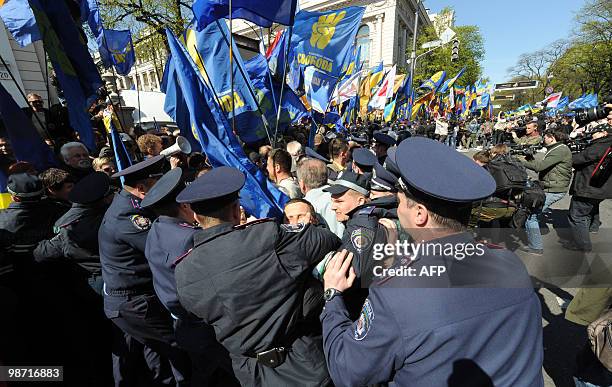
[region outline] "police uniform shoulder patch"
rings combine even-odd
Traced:
[[[359,210],[357,214],[362,215],[368,215],[372,214],[372,212],[377,208],[374,206],[368,206]]]
[[[194,229],[198,229],[200,227],[195,226],[195,225],[184,222],[182,223],[177,224],[181,227]]]
[[[299,223],[295,225],[291,224],[280,224],[281,230],[292,233],[298,233],[305,229],[305,224],[301,223]]]
[[[355,325],[354,332],[353,336],[355,340],[360,341],[364,339],[367,335],[371,327],[372,323],[374,319],[374,313],[372,305],[369,299],[366,299],[360,313],[360,316]]]
[[[140,215],[131,215],[130,219],[135,227],[139,230],[143,231],[148,230],[151,226],[151,220],[148,218],[144,216]]]
[[[351,232],[351,237],[350,235],[351,242],[353,246],[357,251],[361,253],[362,251],[367,249],[373,241],[374,235],[370,230],[363,228],[357,228]]]

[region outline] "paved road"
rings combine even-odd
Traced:
[[[563,299],[570,300],[576,293],[578,287],[591,277],[592,272],[600,272],[602,263],[609,274],[612,264],[612,200],[603,201],[600,206],[600,216],[602,223],[599,234],[592,234],[593,253],[587,254],[569,252],[560,246],[559,240],[568,238],[567,212],[570,202],[570,196],[566,195],[563,199],[552,206],[550,214],[544,217],[541,227],[545,250],[544,257],[538,257],[516,251],[525,262],[531,274],[543,272],[552,283],[540,289],[538,293],[542,303],[544,350],[544,379],[546,387],[573,387],[572,373],[574,369],[576,354],[586,345],[586,328],[569,322],[564,319]],[[526,241],[524,234],[521,242],[507,246],[513,250]],[[470,158],[476,151],[473,150],[464,154]],[[507,232],[516,234],[515,230]]]

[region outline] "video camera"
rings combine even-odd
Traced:
[[[536,145],[511,145],[510,148],[509,154],[515,156],[519,155],[524,156],[533,156],[541,147],[542,146],[538,144]]]
[[[612,109],[604,107],[608,104],[612,103],[612,94],[604,98],[604,104],[592,108],[580,109],[576,110],[575,120],[578,125],[583,126],[587,125],[591,122],[603,119],[607,117],[612,110]]]

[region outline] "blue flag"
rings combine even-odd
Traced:
[[[127,151],[119,133],[116,127],[117,117],[112,115],[112,113],[108,111],[104,111],[103,121],[107,131],[111,137],[113,150],[118,171],[122,171],[123,169],[127,168],[132,165],[132,160]],[[123,176],[121,180],[123,184]]]
[[[170,55],[167,60],[161,84],[161,90],[165,95],[165,99],[164,110],[174,121],[178,126],[181,136],[187,138],[192,148],[192,152],[201,152],[201,146],[194,136],[191,130],[190,115],[184,100],[182,91],[180,89],[172,56]]]
[[[0,2],[0,18],[3,20],[6,27],[10,32],[17,43],[23,48],[33,42],[41,39],[41,35],[33,13],[27,0],[5,0]]]
[[[57,78],[66,99],[69,112],[70,124],[79,134],[80,139],[91,151],[95,151],[95,139],[89,117],[88,108],[97,96],[96,92],[103,84],[97,69],[75,24],[66,5],[63,1],[49,0],[29,0],[40,29],[45,48],[50,58]]]
[[[302,68],[310,66],[316,67],[318,71],[337,78],[341,77],[346,64],[350,62],[356,34],[361,22],[365,7],[348,7],[332,11],[318,12],[299,11],[296,17],[295,24],[293,28],[289,60],[298,62]]]
[[[231,77],[229,65],[230,52],[229,47],[229,30],[224,20],[213,22],[200,32],[189,28],[184,32],[185,47],[198,67],[203,77],[207,76],[211,86],[228,118],[232,118],[232,98]],[[246,111],[257,111],[257,105],[250,91],[250,80],[245,78],[239,70],[239,66],[243,69],[245,68],[238,50],[234,43],[233,50],[234,57],[233,66],[234,93],[233,98],[234,106],[233,113],[238,115]]]
[[[231,17],[235,19],[244,19],[263,27],[271,27],[273,22],[289,26],[294,24],[294,20],[296,8],[297,0],[232,0],[232,8]],[[197,22],[197,29],[201,30],[216,20],[230,17],[229,0],[196,0],[193,4],[193,12]]]
[[[452,78],[446,80],[442,86],[438,91],[440,93],[445,93],[449,88],[453,86],[456,81],[462,76],[466,69],[466,67],[464,67]]]
[[[34,127],[31,121],[19,107],[7,90],[0,84],[0,118],[3,122],[15,156],[18,161],[27,161],[33,164],[33,165],[38,172],[42,172],[52,166],[56,165],[55,158],[50,147],[46,145]]]
[[[249,214],[261,218],[268,217],[281,218],[283,214],[283,205],[289,199],[270,182],[259,168],[249,160],[232,132],[228,121],[215,105],[214,98],[199,75],[194,63],[171,31],[167,29],[166,33],[176,72],[185,103],[189,111],[192,132],[201,145],[203,150],[214,167],[218,167],[224,165],[236,168],[245,174],[246,182],[240,194],[240,200],[242,205]]]
[[[274,123],[276,119],[279,103],[280,91],[281,85],[272,80],[272,85],[268,71],[267,62],[262,55],[257,55],[245,63],[245,68],[252,83],[259,104],[267,122]],[[289,125],[308,115],[307,111],[300,100],[291,89],[285,87],[281,107],[281,113],[279,123],[279,133],[284,133]],[[265,138],[267,135],[261,119],[258,112],[246,112],[237,116],[237,130],[240,137],[245,143],[252,143]]]
[[[102,41],[103,27],[98,5],[96,0],[80,0],[80,5],[81,23],[87,23],[99,47],[102,45]],[[105,62],[106,59],[103,55],[101,58],[105,67],[110,67],[111,62]]]
[[[446,72],[444,71],[440,71],[436,73],[435,73],[432,77],[424,82],[418,89],[422,89],[433,90],[434,92],[438,90],[444,81],[446,76]]]
[[[130,30],[114,30],[104,29],[102,35],[102,43],[99,49],[99,53],[104,64],[108,63],[114,66],[118,74],[123,76],[128,75],[136,60]]]
[[[278,79],[282,79],[282,76],[284,69],[286,61],[286,54],[287,46],[286,48],[287,40],[286,42],[287,32],[282,30],[281,36],[277,43],[272,50],[268,59],[268,64],[272,75]]]
[[[321,113],[325,113],[329,105],[335,86],[337,82],[337,78],[330,76],[325,73],[318,70],[313,66],[308,66],[304,71],[304,89],[309,103],[313,109]]]

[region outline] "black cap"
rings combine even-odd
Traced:
[[[496,184],[489,172],[464,155],[437,141],[420,137],[415,137],[403,141],[398,148],[395,156],[397,164],[401,173],[401,178],[400,182],[405,190],[414,195],[424,195],[431,198],[456,203],[470,203],[486,198],[493,194],[496,188]]]
[[[375,142],[383,144],[390,147],[396,144],[396,139],[389,135],[381,132],[375,132],[373,136]]]
[[[164,165],[165,157],[162,155],[158,155],[147,159],[112,175],[113,178],[121,177],[125,177],[131,180],[143,180],[149,178],[157,178],[163,175],[162,169]]]
[[[351,189],[365,196],[369,196],[370,186],[369,177],[365,175],[355,173],[351,171],[342,171],[337,178],[329,187],[322,189],[326,192],[329,192],[333,195],[340,195]]]
[[[175,201],[177,195],[185,186],[182,178],[183,172],[181,168],[174,168],[162,176],[156,183],[147,193],[141,203],[142,208],[150,207],[163,202],[171,201]]]
[[[235,195],[241,190],[245,183],[245,177],[243,173],[235,168],[223,166],[212,170],[199,177],[177,195],[176,201],[180,203],[192,203],[210,201],[226,197],[226,196]]]
[[[44,192],[44,189],[41,180],[37,176],[25,173],[17,173],[9,176],[7,182],[7,191],[13,196],[21,198],[36,198],[42,196]]]
[[[102,199],[112,192],[111,190],[110,179],[107,174],[100,172],[93,172],[85,177],[75,184],[68,197],[71,202],[79,204],[90,204]]]
[[[363,148],[358,148],[360,149],[355,149],[352,153],[352,157],[354,162],[360,166],[369,167],[373,167],[377,163],[377,159],[373,152],[367,149]]]
[[[398,180],[398,178],[388,171],[381,165],[377,163],[374,167],[372,180],[371,181],[371,190],[374,191],[393,192],[397,192],[395,186]]]
[[[311,148],[309,147],[305,147],[305,155],[310,158],[314,158],[322,161],[326,163],[330,163],[330,160],[327,159],[321,155]]]

